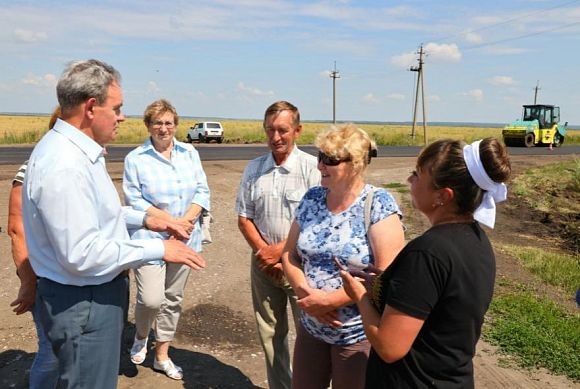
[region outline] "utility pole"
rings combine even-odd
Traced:
[[[539,86],[539,81],[538,79],[536,87],[534,89],[535,93],[534,94],[534,105],[536,105],[537,99],[538,90],[542,89]]]
[[[424,81],[424,62],[423,58],[425,54],[423,47],[422,43],[417,54],[419,54],[419,60],[418,58],[419,65],[410,67],[409,71],[417,72],[417,82],[415,96],[415,100],[413,117],[412,132],[412,138],[415,139],[415,127],[416,123],[417,111],[419,92],[419,88],[421,88],[423,121],[424,141],[426,146],[428,142],[426,123],[426,108],[425,104]]]
[[[339,72],[336,68],[336,61],[334,61],[334,70],[330,72],[330,76],[333,80],[333,124],[337,123],[336,122],[336,79],[341,77],[340,76]]]

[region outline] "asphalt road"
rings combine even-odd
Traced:
[[[223,160],[249,160],[259,156],[267,152],[267,147],[264,145],[240,145],[194,144],[202,160],[212,161]],[[565,155],[580,154],[580,146],[574,145],[563,145],[562,147],[551,150],[546,147],[535,147],[531,148],[519,147],[512,147],[508,148],[510,155]],[[0,164],[18,164],[27,160],[33,148],[32,146],[0,146]],[[417,155],[422,148],[418,146],[379,146],[378,157],[413,157]],[[126,154],[137,146],[109,146],[107,160],[113,162],[118,162],[123,161]],[[315,155],[317,150],[315,146],[309,145],[303,145],[299,148],[309,153]]]

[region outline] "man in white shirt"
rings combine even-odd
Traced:
[[[35,304],[39,304],[40,317],[47,336],[59,361],[59,388],[115,388],[117,384],[120,342],[123,325],[123,314],[128,284],[123,270],[140,265],[150,260],[163,258],[166,262],[183,263],[197,270],[205,266],[204,259],[179,240],[130,240],[126,226],[144,226],[158,231],[166,230],[180,238],[186,238],[187,232],[178,226],[121,206],[118,194],[106,169],[103,146],[115,138],[118,126],[124,119],[121,109],[123,102],[119,73],[108,64],[95,60],[72,62],[63,73],[57,84],[57,95],[62,112],[61,118],[36,146],[30,158],[23,189],[23,218],[30,263],[38,277],[37,296]]]
[[[295,144],[295,139],[299,137],[301,132],[300,117],[298,109],[289,102],[280,101],[273,104],[266,110],[263,123],[271,152],[251,161],[245,169],[240,185],[237,200],[238,227],[252,249],[251,270],[252,295],[259,336],[265,353],[269,388],[291,389],[290,357],[288,347],[288,328],[287,305],[289,300],[294,316],[294,321],[298,324],[298,309],[296,303],[296,296],[284,275],[280,259],[296,209],[305,192],[311,187],[320,184],[320,173],[317,168],[316,158],[298,149]]]

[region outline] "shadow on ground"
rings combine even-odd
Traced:
[[[7,350],[0,353],[0,388],[12,388],[23,389],[28,388],[28,378],[29,370],[35,355],[35,353],[30,353],[20,350]]]
[[[179,341],[200,346],[212,347],[219,354],[240,355],[258,347],[255,338],[255,326],[250,323],[239,314],[225,306],[210,304],[199,304],[195,308],[182,312],[176,334]],[[183,387],[199,389],[210,388],[259,388],[239,369],[221,361],[209,354],[171,346],[169,353],[174,363],[183,368]],[[133,323],[127,323],[124,331],[119,375],[139,380],[147,379],[150,386],[153,382],[144,377],[144,369],[153,369],[154,350],[152,348],[155,339],[151,333],[148,344],[149,351],[144,363],[138,367],[130,362],[129,352],[134,338],[135,328]]]
[[[171,357],[175,364],[183,368],[183,387],[191,389],[220,388],[260,388],[251,382],[252,381],[238,369],[233,366],[226,364],[207,354],[176,348],[170,348]],[[119,374],[127,377],[131,377],[139,379],[146,379],[139,376],[143,373],[143,369],[152,369],[153,365],[153,352],[151,352],[143,364],[138,368],[129,361],[128,355],[122,359]],[[162,378],[166,380],[169,378]]]
[[[181,340],[202,345],[218,347],[223,352],[248,352],[257,344],[253,341],[255,328],[241,316],[225,307],[208,304],[204,304],[183,313],[179,331]],[[185,349],[172,347],[170,351],[171,357],[175,363],[183,368],[184,378],[182,382],[184,388],[193,389],[216,388],[259,388],[245,375],[236,367],[229,365],[206,353],[198,352]],[[19,350],[6,350],[0,354],[0,388],[8,388],[23,389],[28,388],[28,376],[35,354]],[[119,376],[134,378],[136,382],[136,387],[154,387],[156,379],[150,375],[149,368],[152,372],[154,352],[150,350],[144,363],[139,367],[132,364],[129,357],[129,352],[134,336],[135,328],[133,323],[127,323],[124,330],[121,349]],[[149,346],[154,343],[151,336]]]

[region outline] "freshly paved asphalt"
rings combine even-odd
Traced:
[[[210,161],[227,160],[249,160],[257,157],[267,152],[268,148],[264,145],[229,145],[207,144],[194,144],[199,153],[202,160]],[[580,146],[574,145],[563,145],[562,147],[551,150],[546,147],[535,147],[531,148],[519,147],[512,147],[508,148],[510,155],[565,155],[580,154]],[[27,160],[33,148],[32,146],[0,146],[0,164],[18,164]],[[379,146],[378,153],[378,157],[413,157],[417,156],[422,147],[417,146]],[[108,152],[107,161],[114,162],[118,162],[123,161],[127,153],[137,146],[108,146]],[[303,145],[299,148],[309,153],[315,155],[317,151],[316,147],[311,145]]]

